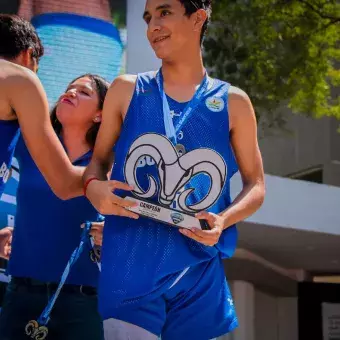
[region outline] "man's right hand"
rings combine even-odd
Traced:
[[[114,194],[114,190],[118,189],[128,191],[132,191],[134,188],[125,183],[113,180],[108,181],[92,180],[87,187],[86,192],[86,196],[99,213],[106,215],[115,215],[129,217],[134,219],[138,219],[139,215],[132,212],[127,209],[128,208],[136,206],[136,203],[130,201],[122,198]]]

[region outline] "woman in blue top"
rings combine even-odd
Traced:
[[[16,222],[8,271],[12,278],[7,291],[0,319],[0,340],[28,340],[24,327],[31,320],[37,320],[47,304],[48,300],[55,291],[64,269],[74,249],[79,245],[81,232],[80,225],[86,221],[98,221],[100,216],[84,196],[65,201],[58,199],[54,194],[35,165],[22,139],[18,142],[16,154],[20,167],[20,180],[17,195],[17,209]],[[109,84],[99,76],[87,74],[72,81],[65,92],[60,98],[51,115],[52,123],[56,132],[59,136],[70,159],[74,165],[85,166],[89,163],[101,120],[101,112],[104,100]],[[73,339],[90,340],[103,339],[103,330],[102,321],[97,311],[97,294],[96,290],[99,271],[97,264],[90,260],[90,246],[85,246],[84,251],[72,269],[68,278],[51,313],[51,318],[48,324],[48,340],[64,340]]]

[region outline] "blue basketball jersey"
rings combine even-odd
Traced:
[[[181,130],[177,132],[178,151],[165,135],[161,96],[155,78],[155,71],[138,75],[135,90],[118,140],[115,147],[115,161],[111,178],[134,185],[134,193],[117,191],[117,195],[123,196],[130,195],[184,212],[193,213],[204,210],[219,214],[230,205],[230,179],[237,170],[237,165],[230,145],[228,109],[227,109],[229,84],[216,79],[212,79],[212,84],[205,92],[203,97]],[[104,319],[111,317],[110,308],[136,306],[156,298],[170,288],[186,268],[218,256],[225,258],[232,256],[236,246],[237,234],[235,225],[224,231],[216,247],[208,247],[184,236],[174,227],[141,216],[138,220],[115,216],[107,216],[105,225],[102,258],[102,272],[100,280],[100,309]],[[172,118],[175,126],[186,104],[177,102],[168,97]]]
[[[31,157],[22,138],[20,138],[17,147],[16,154],[20,167],[20,179],[17,194],[17,208],[11,257],[9,262],[8,271],[12,276],[32,278],[46,282],[58,282],[73,251],[79,244],[82,231],[80,225],[87,221],[97,221],[99,217],[98,213],[87,199],[83,196],[64,201],[59,199],[50,188]],[[96,263],[92,262],[90,258],[90,246],[85,245],[84,250],[72,269],[66,283],[70,284],[85,285],[97,287],[99,271]],[[86,166],[91,159],[92,151],[90,151],[73,162],[77,166]]]
[[[0,134],[1,138],[0,147],[0,197],[4,190],[6,182],[7,182],[10,176],[10,167],[13,155],[20,133],[19,125],[17,120],[9,120],[11,121],[0,120]]]

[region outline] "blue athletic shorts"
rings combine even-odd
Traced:
[[[136,308],[113,309],[110,317],[131,323],[143,328],[156,335],[161,336],[162,340],[178,340],[185,339],[206,340],[221,336],[231,331],[237,327],[238,323],[230,291],[225,276],[222,260],[218,256],[207,262],[201,263],[189,269],[176,285],[171,288],[164,294],[155,300]]]

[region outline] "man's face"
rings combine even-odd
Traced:
[[[150,43],[158,58],[163,59],[171,58],[179,53],[185,53],[188,46],[193,43],[197,32],[194,32],[194,19],[195,13],[189,17],[185,15],[185,9],[179,0],[147,0],[143,17],[147,25],[147,36]]]

